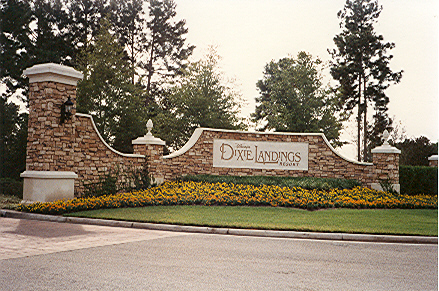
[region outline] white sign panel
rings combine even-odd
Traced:
[[[213,167],[240,168],[269,169],[292,170],[308,170],[308,143],[288,142],[276,142],[232,140],[220,139],[214,139],[213,148]]]

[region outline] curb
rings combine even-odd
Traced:
[[[178,225],[146,223],[123,221],[83,218],[27,213],[10,210],[0,209],[0,217],[47,221],[52,222],[67,223],[84,224],[104,226],[144,229],[179,232],[215,234],[245,236],[263,237],[280,238],[310,239],[319,240],[349,241],[364,242],[395,243],[426,244],[438,244],[438,237],[414,236],[380,235],[360,234],[338,233],[324,233],[308,232],[288,231],[243,229],[204,227]]]

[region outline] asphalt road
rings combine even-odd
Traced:
[[[29,220],[0,218],[0,290],[438,290],[438,245],[348,242],[269,238],[170,232]]]

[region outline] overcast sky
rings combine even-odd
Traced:
[[[195,60],[201,58],[209,45],[215,45],[219,54],[222,58],[222,68],[227,77],[236,78],[238,85],[237,89],[241,91],[246,104],[242,111],[245,117],[255,110],[256,82],[263,77],[263,68],[268,62],[290,55],[295,57],[299,51],[305,51],[324,61],[330,61],[330,56],[326,49],[335,48],[333,37],[341,31],[336,13],[343,8],[346,0],[177,0],[177,17],[185,19],[188,27],[187,41],[197,46],[193,56]],[[395,56],[389,65],[393,71],[405,70],[400,84],[391,86],[386,92],[390,99],[389,108],[389,115],[402,123],[408,137],[426,136],[433,141],[438,140],[438,13],[439,9],[437,0],[380,0],[379,4],[384,7],[374,31],[384,36],[384,41],[394,42],[397,46],[390,52]],[[353,129],[347,129],[342,136],[345,141],[354,139]],[[343,153],[354,158],[353,146],[349,151],[345,149]],[[325,71],[326,79],[330,80],[329,71]]]

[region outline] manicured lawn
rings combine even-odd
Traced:
[[[68,216],[121,220],[188,225],[239,228],[266,229],[330,232],[383,234],[414,235],[438,236],[438,209],[330,209],[315,211],[309,211],[300,209],[276,207],[216,206],[151,206],[149,207],[104,209],[66,214]]]

